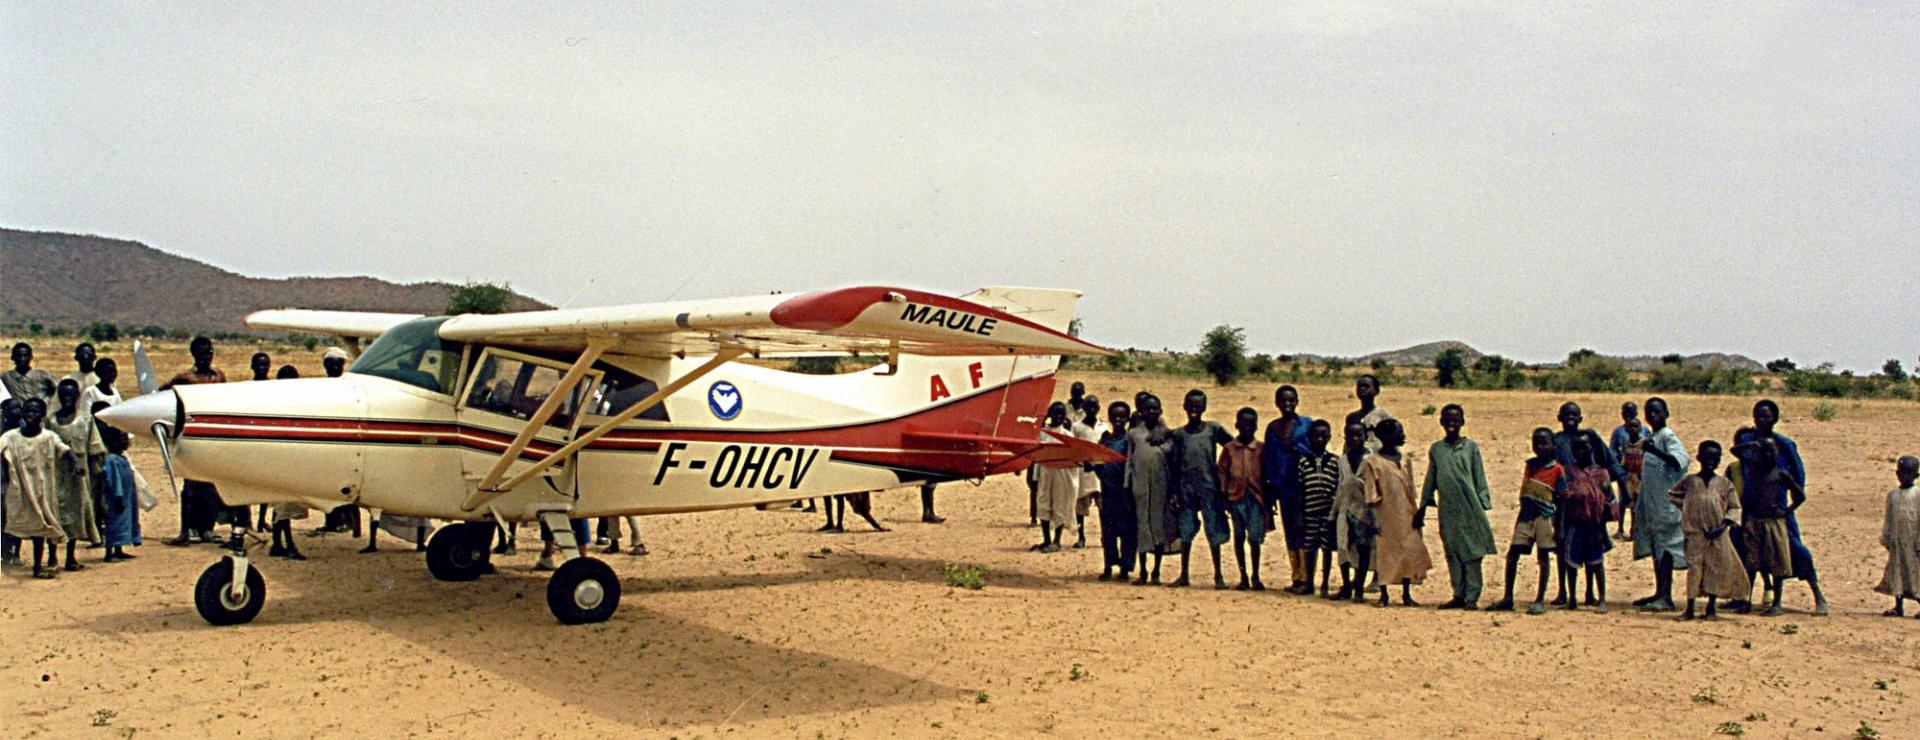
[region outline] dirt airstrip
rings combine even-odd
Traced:
[[[1015,478],[940,487],[941,525],[921,524],[911,488],[876,496],[876,509],[893,533],[816,534],[817,515],[749,510],[646,519],[650,557],[607,556],[624,578],[625,601],[610,623],[562,628],[548,615],[530,549],[499,561],[503,575],[465,584],[432,581],[418,556],[389,540],[387,552],[361,556],[346,536],[300,539],[311,560],[262,562],[271,596],[258,622],[240,628],[212,629],[194,615],[189,588],[217,551],[159,545],[175,528],[171,501],[145,516],[148,540],[133,563],[99,565],[99,550],[82,551],[89,570],[44,583],[9,574],[0,584],[0,736],[98,735],[225,736],[392,735],[905,736],[1376,735],[1413,733],[1505,737],[1709,735],[1719,731],[1761,737],[1920,737],[1920,620],[1879,617],[1891,601],[1871,592],[1885,558],[1877,538],[1895,456],[1920,452],[1920,404],[1840,401],[1833,421],[1814,421],[1809,399],[1786,399],[1782,431],[1798,439],[1813,480],[1802,520],[1835,614],[1813,618],[1805,585],[1790,585],[1787,616],[1681,624],[1625,606],[1651,588],[1650,568],[1621,546],[1609,557],[1614,613],[1489,614],[1359,606],[1280,594],[1138,587],[1097,582],[1098,547],[1049,555],[1030,554],[1024,486]],[[1388,386],[1382,404],[1408,422],[1418,469],[1439,427],[1424,407],[1461,401],[1493,477],[1496,539],[1507,540],[1528,430],[1548,422],[1563,397],[1529,392],[1460,392]],[[1690,448],[1703,438],[1728,439],[1753,398],[1673,397],[1674,427]],[[1190,381],[1066,372],[1108,401],[1143,386],[1175,399]],[[1271,414],[1271,384],[1212,389],[1215,419],[1245,404]],[[1347,385],[1303,386],[1303,413],[1337,417],[1354,405]],[[947,562],[985,566],[984,590],[950,589],[941,572]],[[1611,430],[1621,396],[1578,396],[1596,426]],[[1446,599],[1444,566],[1414,594],[1430,606]],[[151,445],[135,448],[134,464],[163,481]],[[1285,583],[1285,555],[1268,553],[1268,583]],[[1488,560],[1489,591],[1503,587],[1499,564]],[[1443,562],[1436,530],[1426,533],[1436,563]],[[245,357],[222,357],[237,372]]]

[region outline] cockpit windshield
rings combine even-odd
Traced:
[[[461,343],[443,340],[438,337],[437,330],[450,317],[427,317],[409,321],[393,327],[376,339],[349,368],[347,372],[390,379],[437,393],[451,395],[457,382],[463,347]]]

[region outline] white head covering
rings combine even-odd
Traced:
[[[323,360],[330,359],[340,359],[344,360],[349,359],[348,353],[343,349],[339,347],[329,347],[323,354]]]

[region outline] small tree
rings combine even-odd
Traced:
[[[1570,353],[1566,361],[1566,366],[1571,367],[1579,364],[1583,361],[1597,356],[1597,352],[1589,348],[1581,348]]]
[[[116,341],[120,335],[118,327],[109,322],[95,321],[90,323],[85,332],[92,342],[103,343]]]
[[[1200,353],[1205,371],[1222,385],[1228,385],[1237,381],[1243,373],[1246,363],[1244,329],[1223,324],[1215,327],[1207,332],[1200,346]]]
[[[457,287],[450,296],[446,310],[447,315],[474,314],[499,314],[507,311],[514,296],[508,286],[489,283],[470,283]]]
[[[1684,363],[1684,357],[1677,353],[1672,353],[1661,356],[1660,360],[1663,365],[1680,365]]]
[[[1889,380],[1896,382],[1904,382],[1908,376],[1899,359],[1889,359],[1884,363],[1881,374]]]
[[[1456,375],[1466,369],[1466,364],[1463,352],[1457,348],[1449,348],[1439,353],[1435,360],[1436,382],[1439,387],[1446,388],[1453,387],[1456,383]]]
[[[1765,364],[1766,369],[1772,373],[1785,373],[1793,371],[1797,369],[1797,365],[1790,359],[1786,357],[1781,357]]]

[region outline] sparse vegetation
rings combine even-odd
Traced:
[[[947,585],[957,588],[964,588],[970,590],[981,590],[985,584],[984,578],[987,572],[985,568],[977,565],[948,563],[944,568],[944,574]]]
[[[1826,422],[1831,421],[1837,416],[1837,408],[1831,403],[1823,401],[1817,404],[1812,411],[1812,415],[1817,421]]]
[[[1854,732],[1853,737],[1857,740],[1876,740],[1881,737],[1881,733],[1869,722],[1862,720]]]
[[[1734,721],[1727,721],[1719,724],[1714,730],[1715,734],[1724,735],[1735,737],[1740,737],[1744,735],[1746,730],[1742,723]]]
[[[1716,686],[1708,685],[1697,690],[1690,696],[1692,703],[1698,705],[1710,705],[1718,703],[1718,692]]]

